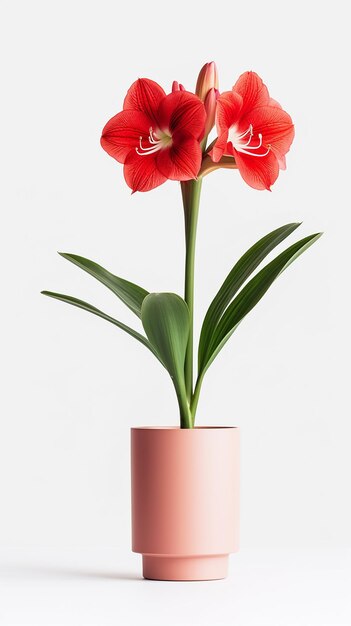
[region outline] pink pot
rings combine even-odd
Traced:
[[[132,550],[143,555],[143,576],[148,579],[169,580],[204,580],[225,578],[228,570],[228,554],[238,550],[239,504],[239,430],[234,427],[220,427],[187,429],[152,427],[131,428],[132,512]]]

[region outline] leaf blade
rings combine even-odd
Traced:
[[[201,370],[208,352],[210,341],[219,320],[228,305],[242,285],[268,254],[298,227],[301,223],[289,223],[272,231],[266,235],[249,248],[235,264],[224,281],[211,303],[203,321],[199,343],[198,356],[199,370]]]
[[[199,378],[205,372],[243,319],[254,307],[261,299],[275,280],[287,267],[316,241],[321,237],[322,233],[316,233],[300,240],[284,251],[268,264],[246,284],[226,310],[219,322],[214,333],[212,341],[210,345],[208,357],[199,373]]]
[[[140,318],[142,302],[149,292],[137,285],[113,274],[98,264],[91,260],[78,255],[59,252],[62,257],[74,264],[84,271],[91,275],[107,287],[131,310]]]
[[[186,427],[192,427],[192,418],[189,404],[187,400],[184,371],[185,356],[189,337],[190,321],[189,311],[186,302],[179,296],[172,293],[150,293],[145,299],[142,306],[142,323],[147,336],[151,344],[156,350],[169,373],[175,388],[179,404],[182,425]]]
[[[136,339],[145,346],[160,360],[159,356],[156,352],[153,347],[147,339],[147,338],[130,327],[103,312],[92,305],[84,301],[68,295],[43,290],[41,293],[46,296],[62,301],[87,311],[110,322],[126,332],[128,334]]]
[[[180,296],[170,293],[150,293],[145,299],[142,306],[142,322],[147,336],[149,340],[161,356],[170,374],[174,376],[178,376],[179,372],[183,372],[185,356],[189,332],[189,314],[187,306]]]

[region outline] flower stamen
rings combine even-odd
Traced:
[[[149,129],[149,142],[153,144],[155,144],[159,141],[156,134],[153,130],[151,126]]]
[[[153,130],[151,126],[149,129],[149,135],[147,140],[151,146],[145,147],[142,144],[143,138],[142,134],[139,138],[139,147],[134,148],[139,156],[145,156],[156,152],[161,149],[164,144],[164,138],[158,139],[157,134]]]
[[[253,134],[253,128],[251,124],[250,124],[248,129],[244,132],[237,136],[237,139],[242,139],[248,134],[250,134],[250,139],[249,137],[248,143],[249,143]]]
[[[258,133],[258,145],[251,145],[254,134],[253,126],[250,124],[247,130],[239,134],[237,132],[235,126],[229,129],[229,134],[228,138],[231,142],[234,148],[239,152],[252,156],[259,157],[263,157],[267,155],[271,149],[270,144],[267,149],[264,153],[255,153],[254,150],[258,150],[262,147],[263,141],[262,133]],[[248,134],[249,136],[245,144],[242,141]]]

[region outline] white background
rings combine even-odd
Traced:
[[[1,1],[1,247],[1,342],[0,539],[2,566],[0,626],[147,624],[204,624],[340,626],[351,624],[351,610],[347,598],[350,570],[350,448],[349,353],[350,110],[349,25],[346,2],[201,2],[15,1]],[[237,257],[262,235],[287,222],[304,220],[292,240],[323,229],[325,235],[283,274],[235,334],[208,372],[198,410],[197,424],[236,424],[242,432],[242,479],[241,552],[231,558],[231,578],[219,583],[172,584],[141,582],[139,557],[130,553],[129,430],[132,425],[177,424],[177,406],[168,376],[143,346],[102,320],[39,294],[45,288],[77,296],[133,325],[135,317],[104,287],[57,255],[57,250],[81,254],[152,291],[182,291],[184,246],[182,210],[178,183],[167,183],[151,193],[130,195],[120,166],[98,146],[102,127],[121,107],[126,90],[137,77],[152,77],[168,91],[174,78],[193,90],[200,66],[212,59],[219,65],[221,91],[229,89],[243,70],[255,69],[296,123],[296,136],[287,166],[270,193],[251,190],[235,171],[216,172],[204,180],[196,264],[197,332],[207,306]]]

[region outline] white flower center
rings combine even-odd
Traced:
[[[143,136],[140,136],[139,141],[139,147],[134,148],[139,156],[145,156],[156,152],[170,144],[172,138],[167,132],[163,132],[157,129],[157,132],[154,132],[151,126],[149,129],[149,135],[147,139],[150,146],[144,147],[142,143],[143,139]]]
[[[254,131],[251,123],[248,128],[245,132],[239,134],[238,130],[236,125],[230,126],[228,134],[228,142],[231,142],[234,148],[239,152],[252,156],[259,157],[263,157],[267,155],[271,149],[270,145],[264,153],[254,152],[258,150],[262,147],[262,134],[258,132],[258,143],[252,146],[253,135],[254,137]]]

